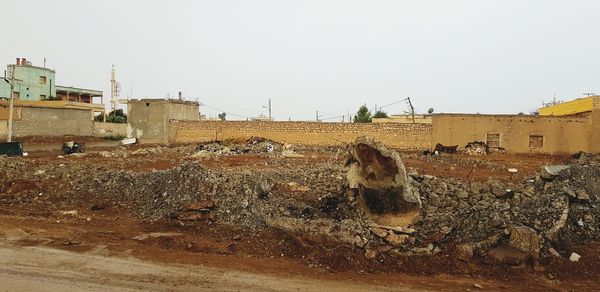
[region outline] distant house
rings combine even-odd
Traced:
[[[31,101],[39,101],[58,100],[88,103],[94,103],[93,97],[103,97],[103,92],[99,90],[87,89],[57,85],[55,75],[55,70],[43,67],[32,66],[32,63],[24,58],[17,58],[16,64],[8,64],[5,72],[4,81],[0,85],[0,98],[8,98],[10,94],[10,82],[13,86],[13,93],[16,100]]]

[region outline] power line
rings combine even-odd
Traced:
[[[373,108],[369,109],[369,111],[376,111],[379,109],[385,108],[399,103],[404,102],[408,100],[408,98],[405,98],[400,100],[381,106],[377,106]],[[347,114],[343,114],[345,115],[332,116],[334,117],[321,118],[320,120],[325,120],[338,119],[347,116]]]
[[[216,107],[214,107],[203,102],[200,102],[200,105],[220,112],[223,112],[231,116],[233,116],[244,119],[250,119],[249,117],[237,114],[227,111],[221,109]],[[183,97],[193,99],[192,97],[182,94]]]

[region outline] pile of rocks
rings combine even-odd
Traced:
[[[469,155],[486,155],[488,152],[488,147],[486,143],[484,142],[475,141],[473,142],[469,142],[464,148],[464,152]]]
[[[419,217],[408,228],[375,223],[364,211],[364,195],[370,193],[353,190],[345,177],[350,168],[337,161],[324,161],[320,163],[278,166],[276,159],[271,167],[257,169],[240,167],[222,170],[206,169],[196,161],[188,162],[167,170],[144,172],[118,170],[82,163],[77,159],[34,167],[30,161],[22,159],[0,159],[0,203],[15,204],[58,202],[50,208],[61,208],[91,201],[96,205],[111,205],[130,212],[144,220],[156,220],[168,218],[185,221],[196,220],[214,220],[253,229],[274,227],[318,238],[326,236],[364,248],[369,257],[381,252],[394,252],[407,255],[437,252],[449,246],[457,246],[463,255],[486,255],[503,244],[531,257],[543,256],[558,248],[557,242],[570,244],[600,239],[600,180],[600,157],[581,154],[567,167],[558,171],[547,171],[522,182],[501,183],[496,181],[480,182],[469,182],[451,178],[440,178],[412,173],[400,176],[410,194],[418,196],[417,204],[406,210],[418,212]],[[368,175],[380,176],[379,172],[370,173],[380,164],[358,170]],[[204,144],[203,150],[214,149],[223,150],[220,144]],[[267,142],[263,141],[247,146],[263,149]],[[369,189],[376,189],[363,181],[359,186]],[[395,198],[408,198],[401,191]],[[388,159],[381,158],[381,165],[387,165]],[[390,195],[378,190],[380,197]],[[398,180],[396,175],[384,179]],[[374,152],[368,157],[380,157]],[[399,156],[388,153],[388,158]],[[21,186],[16,182],[28,182]]]
[[[191,157],[205,157],[215,155],[228,155],[251,154],[282,152],[283,148],[282,144],[266,139],[258,137],[252,137],[242,143],[236,141],[212,142],[198,144],[196,147],[196,152]]]

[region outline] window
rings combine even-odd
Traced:
[[[486,140],[486,144],[490,147],[494,148],[501,147],[501,137],[500,133],[487,133]]]
[[[149,103],[146,103],[147,108],[149,105]]]
[[[46,76],[40,76],[39,79],[39,83],[42,84],[46,84]]]
[[[538,149],[542,149],[543,147],[543,141],[544,143],[543,135],[539,134],[530,134],[529,137],[529,148],[533,150]]]

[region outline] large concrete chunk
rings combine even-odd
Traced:
[[[417,192],[412,189],[409,183],[409,179],[404,166],[398,153],[387,149],[384,145],[375,142],[371,139],[367,137],[359,137],[348,149],[350,157],[347,163],[350,167],[347,176],[350,188],[358,190],[358,193],[366,208],[367,212],[374,215],[395,214],[408,213],[419,209],[421,202]]]

